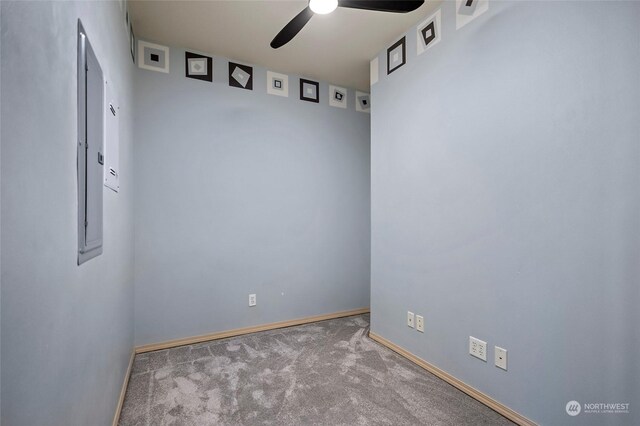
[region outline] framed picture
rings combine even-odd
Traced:
[[[138,47],[137,51],[139,68],[165,73],[169,73],[169,47],[165,46],[138,40]]]
[[[387,49],[387,73],[388,75],[404,65],[405,65],[406,61],[406,37],[401,37],[403,38],[399,40]]]
[[[188,78],[211,82],[213,81],[213,58],[211,57],[186,51],[185,54],[185,76]]]
[[[300,100],[302,100],[310,102],[319,103],[319,82],[304,79],[300,78]]]
[[[134,64],[135,64],[135,37],[132,25],[131,23],[129,29],[130,46],[130,50],[132,59]]]

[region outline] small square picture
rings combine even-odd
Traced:
[[[489,0],[456,0],[456,29],[460,29],[488,10],[489,6]]]
[[[346,88],[330,85],[329,88],[329,102],[330,106],[341,108],[347,108],[347,90]]]
[[[267,71],[267,93],[273,95],[285,97],[288,97],[288,76],[284,74],[274,73],[276,72]]]
[[[380,58],[376,57],[370,61],[370,85],[373,85],[377,83],[379,78],[379,59]]]
[[[135,64],[135,37],[132,25],[130,25],[129,38],[130,36],[130,50],[132,59],[134,64]]]
[[[169,47],[151,43],[140,40],[138,42],[138,64],[139,68],[155,71],[166,73],[169,73]]]
[[[417,26],[417,54],[420,55],[430,48],[437,44],[441,39],[440,22],[441,24],[441,11],[439,10]]]
[[[213,81],[213,58],[207,56],[185,51],[185,77],[211,82]]]
[[[387,53],[387,74],[390,74],[402,66],[406,63],[406,37],[404,37],[398,41],[388,48]]]
[[[319,103],[319,82],[304,79],[300,78],[300,99],[306,101],[310,102]]]
[[[356,91],[356,111],[368,113],[370,112],[370,95],[371,94],[362,92]]]
[[[253,67],[245,65],[229,62],[229,85],[232,87],[236,87],[248,90],[253,90]]]

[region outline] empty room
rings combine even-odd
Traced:
[[[0,0],[0,426],[399,425],[481,425],[640,426],[640,1],[552,0],[81,0]]]

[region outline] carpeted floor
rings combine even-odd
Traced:
[[[359,425],[376,424],[399,425],[492,425],[511,424],[508,420],[429,373],[368,338],[368,314],[276,330],[149,353],[136,356],[120,420],[120,425],[296,425]]]

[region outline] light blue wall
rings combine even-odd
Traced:
[[[490,2],[490,11],[456,32],[454,2],[444,2],[442,42],[417,58],[415,27],[408,32],[408,64],[386,77],[386,57],[379,55],[381,80],[372,87],[372,330],[535,421],[552,425],[640,424],[639,304],[640,260],[640,4],[636,2]],[[631,403],[631,414],[567,416],[564,405],[569,401]],[[488,364],[467,355],[470,334],[489,343]],[[509,369],[507,373],[493,366],[493,344],[509,349]],[[406,311],[424,315],[426,326],[424,335],[406,327]]]
[[[135,76],[136,112],[135,138],[136,184],[136,286],[135,291],[136,345],[145,344],[248,326],[369,306],[370,239],[369,114],[354,111],[354,92],[349,90],[349,110],[328,106],[328,85],[320,84],[321,104],[299,101],[297,76],[289,75],[289,99],[266,94],[266,70],[255,67],[253,92],[228,86],[228,60],[214,56],[214,84],[184,77],[184,50],[171,48],[170,75],[139,69]],[[248,294],[257,293],[258,306],[248,308]]]
[[[0,228],[0,424],[2,423],[1,408],[2,404],[1,391],[2,388],[1,383],[1,364],[2,366],[1,357],[1,341],[2,343],[1,334],[1,317],[2,319],[1,310],[1,298],[2,290],[1,292],[2,284],[1,286],[2,278],[2,271],[1,262],[2,256],[1,252],[2,240],[1,225]],[[1,129],[2,117],[0,113],[0,225],[1,223],[1,198],[1,187],[2,189],[1,180],[1,149],[2,145],[1,141],[2,133]],[[0,37],[2,33],[2,9],[0,6]],[[2,57],[2,44],[0,41],[0,62]],[[1,85],[0,83],[0,105],[1,105],[2,99],[1,92],[2,94]],[[1,65],[0,67],[0,81],[1,83]]]
[[[96,425],[111,424],[133,344],[133,234],[132,97],[133,69],[123,17],[118,2],[2,2],[1,115],[1,201],[2,287],[1,291],[2,385],[2,424],[7,426]],[[77,114],[76,58],[78,17],[82,21],[104,72],[115,87],[122,114],[120,121],[121,190],[119,194],[104,190],[104,254],[78,267],[77,262],[77,185],[76,166]]]

